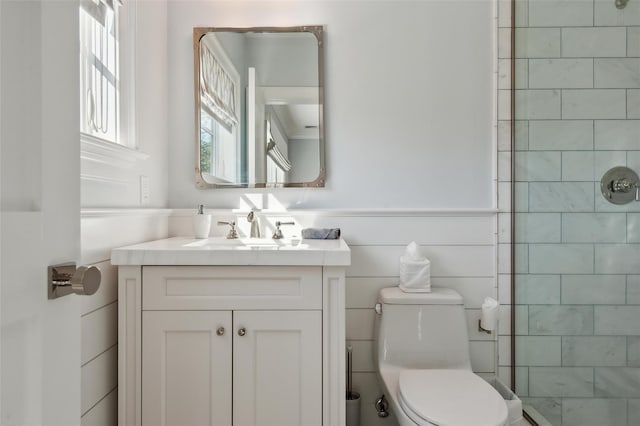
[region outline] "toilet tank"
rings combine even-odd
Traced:
[[[380,289],[378,299],[382,312],[376,315],[376,348],[377,362],[394,365],[405,368],[427,369],[434,368],[471,369],[469,354],[469,347],[467,325],[462,296],[452,289],[433,287],[431,293],[405,293],[397,287]]]

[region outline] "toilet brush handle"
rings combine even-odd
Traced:
[[[348,346],[347,351],[347,399],[350,399],[352,396],[352,346]]]

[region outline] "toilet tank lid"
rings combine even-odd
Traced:
[[[403,291],[398,287],[389,287],[387,288],[382,288],[379,293],[379,302],[386,304],[405,304],[427,305],[431,304],[444,305],[458,305],[463,304],[463,299],[461,295],[453,289],[437,287],[431,287],[431,292],[423,293],[407,293]]]

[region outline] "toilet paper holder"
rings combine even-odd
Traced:
[[[492,332],[492,330],[488,330],[482,327],[482,320],[480,319],[478,319],[478,330],[479,332],[483,332],[489,334],[493,333]]]
[[[498,315],[499,303],[497,300],[490,297],[486,297],[481,307],[481,316],[478,322],[478,332],[484,332],[490,334],[497,329]]]
[[[77,267],[75,262],[60,264],[48,266],[48,299],[55,299],[69,294],[88,295],[94,294],[99,288],[101,281],[101,273],[99,268],[95,266],[81,266]]]

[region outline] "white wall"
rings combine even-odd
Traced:
[[[147,207],[166,207],[168,200],[167,152],[168,148],[168,99],[167,34],[166,30],[167,16],[167,4],[165,0],[139,0],[126,2],[122,10],[121,28],[123,33],[120,69],[123,90],[122,94],[124,106],[122,110],[123,122],[130,126],[130,134],[124,136],[133,142],[142,155],[121,150],[110,156],[82,154],[81,187],[82,207],[102,207],[130,208]],[[140,192],[140,176],[147,176],[149,184],[149,200],[141,203]]]
[[[121,21],[123,32],[121,71],[123,87],[123,117],[131,126],[129,134],[143,155],[121,150],[106,158],[82,153],[81,198],[83,210],[81,221],[81,263],[95,265],[102,270],[102,281],[99,291],[94,295],[82,298],[80,323],[81,331],[81,397],[80,406],[81,426],[115,426],[117,422],[117,311],[118,307],[117,268],[109,263],[111,248],[167,237],[167,211],[147,208],[167,206],[168,96],[167,42],[167,6],[164,0],[126,2]],[[140,176],[149,177],[149,201],[142,202],[140,196]]]
[[[318,148],[319,139],[288,139],[288,157],[292,164],[297,165],[289,171],[288,180],[294,182],[304,182],[313,180],[317,175],[319,161]],[[313,173],[308,173],[309,169]]]
[[[194,123],[192,27],[197,26],[252,26],[325,24],[325,69],[327,184],[325,189],[282,189],[269,192],[283,205],[300,208],[365,207],[492,207],[493,164],[492,141],[494,108],[493,65],[493,5],[491,0],[445,1],[412,1],[237,2],[169,1],[168,19],[169,93],[169,206],[190,207],[199,203],[218,208],[236,208],[243,194],[265,194],[256,190],[196,190],[194,183]]]

